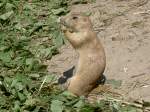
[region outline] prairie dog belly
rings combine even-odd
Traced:
[[[102,75],[104,71],[104,67],[105,63],[102,58],[102,60],[97,60],[97,56],[96,58],[90,57],[92,56],[88,57],[87,55],[87,57],[83,59],[81,57],[79,60],[78,67],[77,65],[77,70],[74,76],[70,81],[70,83],[68,89],[68,90],[73,92],[75,94],[80,96],[81,95],[86,95],[96,86],[97,82],[100,78]]]

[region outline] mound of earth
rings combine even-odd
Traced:
[[[121,85],[115,89],[118,93],[122,95],[124,99],[132,101],[137,100],[143,100],[150,101],[150,51],[149,53],[150,45],[150,37],[149,39],[150,33],[150,0],[98,0],[94,3],[90,4],[80,4],[71,6],[71,11],[76,12],[81,12],[90,14],[90,17],[93,23],[94,29],[97,33],[102,42],[106,52],[107,62],[105,73],[104,73],[107,78],[107,80],[111,80],[120,81]],[[48,62],[49,66],[49,72],[54,73],[61,75],[65,71],[73,66],[77,61],[77,55],[68,42],[67,44],[60,48],[60,54],[56,55]]]

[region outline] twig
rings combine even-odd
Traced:
[[[134,14],[136,15],[141,14],[150,14],[150,10],[146,10],[146,11],[135,12]]]
[[[141,109],[143,109],[144,108],[142,103],[133,103],[121,100],[113,98],[108,97],[106,98],[101,98],[98,100],[102,100],[110,102],[114,101],[117,102],[121,102],[121,104],[126,105],[127,105]]]
[[[39,94],[47,78],[47,77],[46,75],[39,89],[38,94]]]
[[[122,100],[114,99],[114,98],[108,98],[108,101],[110,99],[110,101],[116,101],[116,102],[121,102],[122,104],[124,104],[124,105],[129,105],[137,108],[143,109],[143,104],[140,104],[140,103],[131,103],[126,101],[122,101]],[[107,99],[106,99],[107,100]]]

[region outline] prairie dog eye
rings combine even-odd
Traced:
[[[75,20],[79,18],[77,16],[73,16],[72,19]]]

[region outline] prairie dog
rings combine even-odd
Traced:
[[[98,81],[102,75],[105,69],[106,63],[106,59],[104,49],[101,43],[96,34],[93,30],[92,24],[89,18],[89,17],[81,15],[81,14],[72,13],[60,18],[60,22],[62,26],[62,29],[67,39],[71,44],[75,50],[79,53],[79,59],[77,64],[75,73],[73,77],[71,79],[68,86],[68,90],[78,96],[85,95],[85,96],[89,94],[95,87]]]

